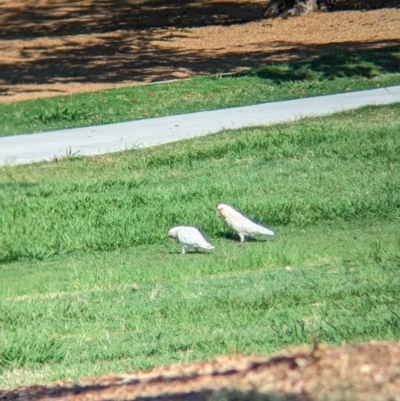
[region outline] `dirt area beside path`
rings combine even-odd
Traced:
[[[371,342],[363,344],[335,348],[326,346],[297,348],[269,357],[238,356],[224,357],[212,362],[202,362],[186,365],[178,365],[130,374],[110,375],[74,382],[62,382],[51,384],[17,388],[0,393],[0,401],[12,400],[37,401],[43,400],[90,401],[107,400],[161,400],[165,401],[252,400],[309,401],[315,400],[334,401],[350,400],[355,401],[387,401],[400,399],[400,343]]]
[[[400,9],[396,8],[371,11],[361,11],[326,13],[315,13],[300,17],[287,19],[262,20],[262,16],[265,9],[265,0],[210,0],[201,2],[192,0],[126,0],[116,3],[110,0],[99,1],[95,0],[0,0],[0,101],[4,102],[96,90],[128,85],[233,71],[246,67],[272,62],[312,56],[337,49],[356,49],[371,48],[400,43]]]

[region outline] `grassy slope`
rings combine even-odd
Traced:
[[[159,147],[90,158],[73,158],[60,162],[0,169],[0,205],[2,209],[0,231],[0,367],[3,371],[0,386],[105,372],[130,370],[175,362],[196,360],[230,352],[265,353],[292,344],[308,343],[314,335],[318,341],[338,344],[344,341],[400,338],[399,289],[400,238],[398,229],[400,217],[400,103],[271,127],[245,129]],[[221,201],[232,203],[277,231],[275,238],[239,244],[215,214],[215,205]],[[166,232],[173,224],[199,224],[216,248],[212,254],[179,255],[179,246],[166,240]],[[286,265],[292,265],[293,271],[284,270]]]
[[[305,60],[292,63],[272,65],[228,77],[205,77],[165,84],[141,86],[81,94],[5,104],[0,104],[0,136],[34,132],[62,128],[109,123],[143,118],[230,107],[333,93],[366,89],[400,84],[400,47],[391,47],[354,53],[326,54],[311,60]]]

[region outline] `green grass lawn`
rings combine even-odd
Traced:
[[[265,354],[291,345],[310,344],[313,338],[322,343],[337,344],[375,339],[400,339],[400,103],[387,106],[371,107],[321,118],[310,118],[289,124],[236,130],[152,148],[84,158],[74,157],[62,161],[0,168],[0,388],[62,378],[74,378],[111,371],[130,371],[159,365],[212,358],[220,354],[239,353]],[[214,211],[219,202],[231,203],[277,232],[275,237],[240,243]],[[168,229],[177,224],[199,225],[216,249],[208,254],[180,254],[180,246],[167,240]]]
[[[0,136],[12,135],[65,128],[110,123],[152,117],[223,108],[320,95],[375,88],[400,84],[400,46],[347,53],[323,54],[317,58],[288,63],[270,65],[226,76],[210,77],[200,77],[178,82],[123,88],[118,89],[4,104],[0,104]]]

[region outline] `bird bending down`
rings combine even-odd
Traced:
[[[182,246],[182,254],[185,254],[187,250],[192,249],[198,252],[198,249],[209,250],[215,249],[211,244],[209,244],[200,231],[196,227],[188,226],[178,226],[170,229],[168,233],[168,237],[173,240],[178,239]]]
[[[246,237],[251,237],[257,235],[274,235],[273,231],[253,221],[249,218],[243,215],[239,212],[230,206],[225,204],[220,204],[217,208],[217,214],[223,217],[228,226],[238,233],[241,242],[245,241]]]

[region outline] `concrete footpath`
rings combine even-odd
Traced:
[[[30,163],[64,156],[69,149],[72,153],[79,152],[79,155],[92,155],[118,151],[133,148],[147,147],[180,140],[214,133],[224,129],[233,129],[251,126],[266,125],[295,120],[307,116],[320,116],[340,111],[353,109],[368,105],[379,105],[400,102],[400,86],[385,88],[285,101],[260,104],[256,105],[164,117],[139,120],[128,122],[54,131],[42,133],[12,136],[0,138],[0,166],[6,164],[10,165]]]

